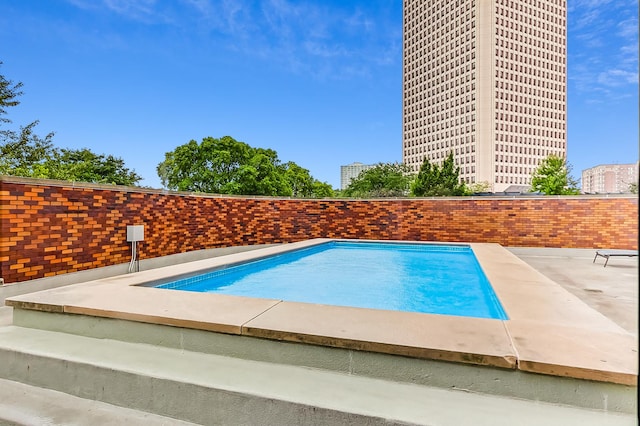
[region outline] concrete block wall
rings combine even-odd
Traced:
[[[139,246],[141,259],[217,247],[291,242],[317,237],[464,242],[493,242],[508,246],[534,247],[638,249],[638,199],[634,196],[510,197],[468,197],[417,199],[412,198],[363,200],[343,199],[312,200],[262,197],[239,197],[202,195],[106,185],[95,185],[0,176],[0,277],[10,283],[128,262],[130,258],[130,245],[126,241],[126,225],[145,225],[145,239]]]

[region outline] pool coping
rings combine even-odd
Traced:
[[[181,291],[155,289],[143,285],[169,276],[176,277],[208,270],[227,264],[241,262],[330,241],[354,241],[339,239],[314,239],[124,275],[8,298],[5,303],[13,308],[119,319],[253,337],[477,365],[482,365],[541,374],[637,386],[638,339],[496,243],[460,243],[471,247],[508,316],[508,320],[485,319],[344,307]]]

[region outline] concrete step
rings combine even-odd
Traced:
[[[341,424],[503,425],[558,425],[579,424],[583,426],[629,425],[637,423],[634,415],[595,411],[545,403],[402,383],[294,366],[247,360],[143,344],[101,339],[14,326],[0,327],[0,378],[58,391],[93,402],[97,401],[143,412],[199,424],[258,425]],[[34,411],[47,411],[35,406]]]
[[[0,425],[17,425],[84,426],[88,425],[117,426],[125,425],[132,426],[183,426],[194,425],[192,423],[96,401],[77,397],[62,392],[36,387],[13,381],[0,379]]]

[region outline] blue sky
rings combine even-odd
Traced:
[[[308,169],[314,177],[339,188],[340,166],[356,161],[368,163],[401,161],[402,43],[402,0],[0,0],[0,71],[6,78],[24,83],[21,105],[8,111],[15,127],[39,119],[38,134],[55,131],[54,144],[66,148],[85,148],[123,158],[127,166],[143,176],[142,186],[161,187],[155,168],[167,152],[191,140],[228,135],[253,146],[275,149],[283,162],[292,161]],[[582,169],[605,163],[629,163],[638,161],[638,0],[568,0],[568,158],[578,179]]]

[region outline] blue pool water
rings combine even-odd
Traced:
[[[400,243],[378,243],[334,241],[239,265],[229,267],[157,286],[159,288],[224,294],[343,306],[500,319],[508,318],[469,246],[457,245],[439,245]]]

